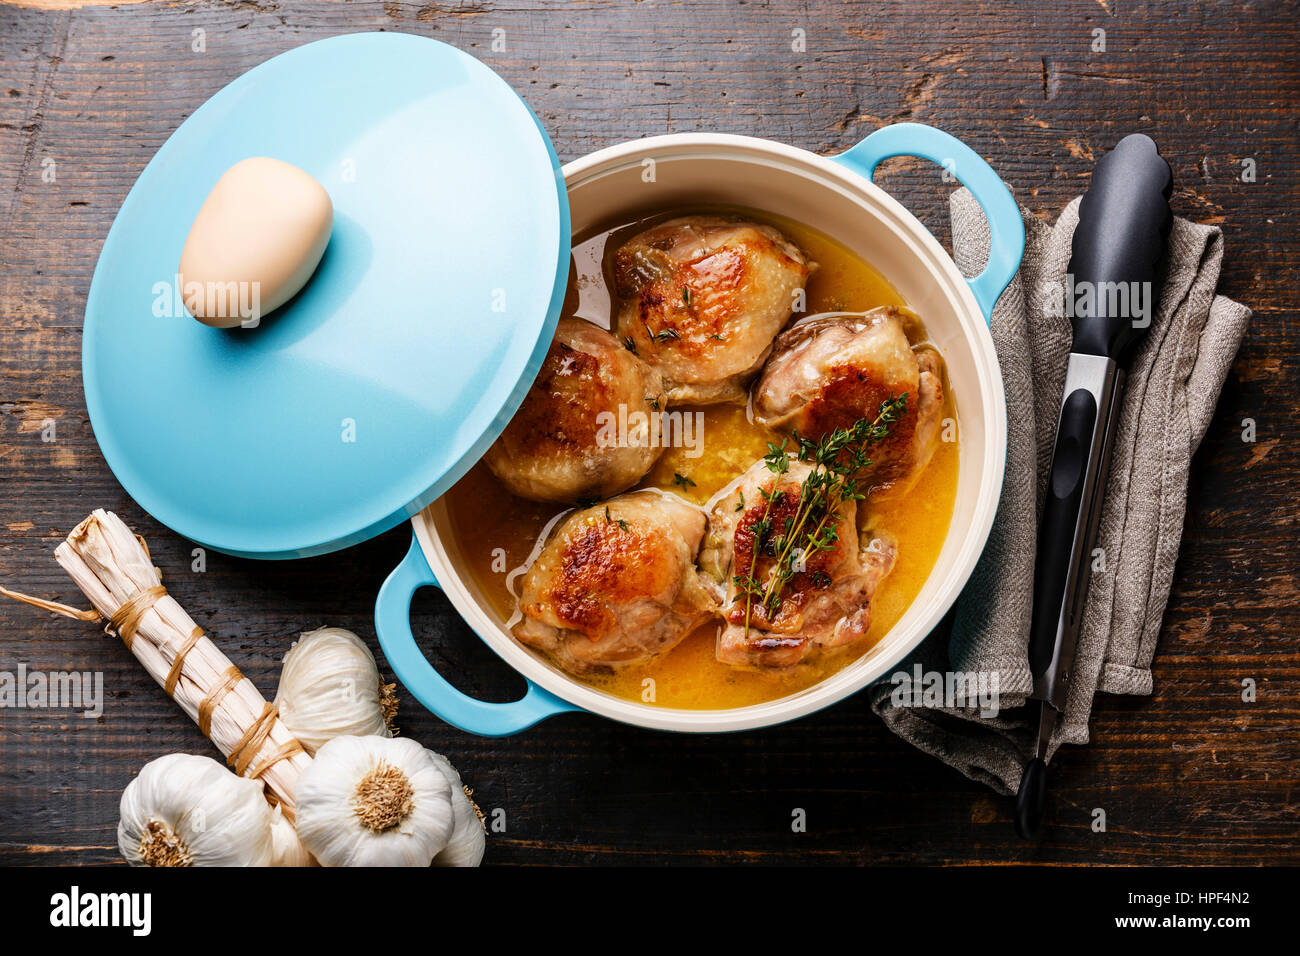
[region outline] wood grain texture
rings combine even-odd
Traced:
[[[0,583],[32,593],[77,599],[50,552],[92,507],[112,508],[147,537],[171,591],[266,694],[273,691],[281,656],[297,632],[331,622],[373,639],[372,599],[408,544],[402,528],[339,555],[271,565],[209,555],[205,574],[190,571],[190,547],[140,512],[106,469],[89,427],[80,384],[81,316],[97,254],[115,213],[144,164],[186,116],[243,70],[300,43],[354,30],[401,30],[437,37],[483,58],[533,105],[565,161],[621,140],[665,132],[717,130],[765,136],[821,152],[841,151],[883,123],[913,118],[948,128],[989,159],[1023,201],[1050,217],[1084,187],[1094,159],[1134,128],[1153,134],[1175,169],[1175,212],[1223,227],[1228,251],[1220,289],[1257,312],[1194,466],[1186,531],[1149,699],[1099,698],[1089,748],[1068,748],[1056,759],[1048,836],[1031,846],[1012,836],[1008,803],[892,737],[857,696],[789,726],[723,737],[669,736],[570,714],[506,740],[475,740],[407,703],[400,718],[405,732],[454,760],[487,810],[504,809],[508,829],[490,840],[488,862],[508,864],[782,862],[1300,863],[1300,635],[1295,421],[1300,413],[1296,304],[1300,75],[1295,3],[1144,2],[745,3],[740,0],[438,3],[184,0],[50,11],[0,5]],[[114,863],[118,794],[145,761],[172,751],[216,753],[116,642],[93,628],[0,603],[0,670],[101,669],[108,699],[103,717],[87,721],[59,711],[0,710],[0,864]],[[440,594],[420,595],[415,628],[432,661],[467,692],[509,700],[523,684],[468,632]],[[895,161],[880,180],[945,237],[944,187],[931,168]],[[793,809],[807,810],[807,833],[790,832]],[[1241,681],[1255,679],[1259,699],[1242,703]],[[1091,830],[1093,808],[1106,810],[1106,833]],[[1258,180],[1243,183],[1241,160],[1255,160]],[[794,29],[807,31],[807,52],[790,49]],[[1241,441],[1244,418],[1256,420],[1257,441]],[[205,30],[206,53],[191,52],[194,30]],[[1105,29],[1106,52],[1092,52],[1093,30]],[[490,49],[495,28],[505,30],[505,51]]]

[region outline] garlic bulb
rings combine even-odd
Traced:
[[[284,817],[280,806],[275,806],[272,811],[271,835],[272,843],[272,854],[270,865],[274,867],[310,867],[319,865],[303,845],[292,823]]]
[[[451,786],[437,762],[417,742],[401,738],[342,736],[329,741],[317,751],[314,761],[299,777],[297,792],[297,830],[304,845],[323,866],[429,866],[435,855],[447,847],[455,826]]]
[[[324,627],[302,635],[285,656],[275,702],[281,720],[311,755],[336,736],[392,736],[390,722],[396,711],[396,701],[391,685],[382,685],[374,658],[367,646],[353,633],[341,628]]]
[[[259,866],[269,864],[272,854],[271,811],[260,782],[239,777],[212,758],[185,754],[171,754],[148,762],[121,794],[118,845],[127,862],[135,866]]]
[[[452,789],[452,801],[455,818],[454,828],[447,847],[434,857],[433,866],[475,867],[480,864],[485,852],[485,828],[479,809],[472,799],[471,792],[463,783],[459,773],[445,757],[432,751],[427,751],[447,779]]]

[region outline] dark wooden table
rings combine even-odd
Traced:
[[[401,30],[437,37],[483,58],[532,103],[565,160],[633,136],[713,129],[764,136],[822,152],[840,151],[884,123],[916,119],[952,130],[989,159],[1022,199],[1050,218],[1085,185],[1093,160],[1129,130],[1151,132],[1176,170],[1175,212],[1223,227],[1228,245],[1221,291],[1252,306],[1256,314],[1193,469],[1187,526],[1155,670],[1155,696],[1098,700],[1091,745],[1058,756],[1048,835],[1035,845],[1012,836],[1008,802],[892,737],[858,696],[789,726],[726,737],[669,736],[570,714],[506,740],[475,740],[407,703],[400,718],[405,733],[450,756],[476,788],[485,809],[504,808],[508,829],[490,840],[489,863],[923,862],[1204,863],[1300,862],[1300,688],[1296,422],[1300,412],[1296,309],[1300,76],[1296,5],[1068,0],[946,3],[536,2],[431,3],[184,0],[113,7],[54,0],[0,5],[0,583],[81,604],[50,551],[91,508],[114,509],[147,538],[175,596],[266,693],[273,692],[281,655],[297,632],[329,621],[373,639],[372,604],[380,583],[408,546],[405,528],[328,558],[269,564],[210,556],[205,574],[190,571],[190,544],[158,525],[125,495],[101,459],[87,419],[80,379],[81,317],[96,256],[121,200],[153,152],[211,93],[268,57],[311,40],[354,30]],[[117,642],[93,628],[0,602],[0,670],[102,670],[106,712],[94,721],[51,710],[0,710],[0,863],[115,863],[118,794],[144,762],[171,751],[216,753]],[[416,629],[431,659],[464,690],[498,701],[517,696],[523,683],[483,647],[435,592],[417,599]],[[896,162],[882,180],[944,237],[944,187],[932,167]],[[791,832],[793,809],[807,811],[807,833]],[[1253,704],[1240,699],[1246,677],[1259,688]],[[1106,810],[1106,832],[1091,829],[1096,807]],[[806,31],[806,52],[792,50],[793,30]],[[1256,441],[1242,441],[1245,418],[1256,421]],[[505,51],[491,51],[494,29],[505,30]]]

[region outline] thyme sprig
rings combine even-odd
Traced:
[[[779,445],[770,442],[763,461],[776,478],[771,492],[760,489],[765,501],[762,517],[748,528],[754,539],[748,573],[733,577],[737,587],[745,592],[745,635],[749,633],[754,599],[758,598],[769,620],[775,616],[787,584],[804,569],[814,553],[833,551],[838,542],[838,527],[834,518],[843,504],[866,499],[859,487],[860,474],[872,463],[868,449],[885,438],[896,421],[907,411],[907,392],[883,401],[875,420],[860,419],[848,428],[837,428],[816,441],[795,433]],[[794,515],[785,518],[776,534],[772,526],[772,505],[780,502],[784,493],[776,490],[780,477],[789,471],[793,451],[794,459],[812,466],[802,482]],[[761,592],[756,573],[760,556],[774,557],[776,563]],[[814,574],[814,583],[821,587],[829,583],[828,576],[820,572]]]
[[[762,516],[758,522],[750,526],[750,531],[753,536],[750,561],[747,575],[743,579],[739,574],[733,577],[734,582],[743,590],[746,599],[745,612],[745,636],[749,635],[753,597],[757,588],[756,570],[761,549],[766,537],[770,532],[770,517],[772,503],[780,501],[784,493],[776,489],[781,476],[789,470],[789,459],[785,452],[787,440],[783,439],[781,447],[769,442],[768,447],[769,451],[764,460],[769,470],[777,476],[773,483],[773,490],[770,492],[760,486],[759,491],[765,502]]]

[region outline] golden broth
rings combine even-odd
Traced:
[[[921,591],[944,543],[957,491],[958,443],[941,441],[930,463],[907,495],[872,497],[867,504],[867,523],[894,536],[899,546],[896,564],[874,595],[869,636],[851,646],[813,656],[808,662],[782,672],[744,669],[718,663],[713,656],[718,624],[706,624],[661,658],[586,681],[615,696],[663,707],[691,709],[728,709],[774,700],[810,687],[861,657],[892,628]],[[546,524],[564,508],[513,497],[480,462],[447,493],[453,530],[471,575],[504,621],[515,612],[515,596],[506,583],[510,573],[528,560]],[[701,505],[765,453],[768,440],[780,440],[776,434],[749,420],[742,406],[673,407],[672,411],[703,414],[703,440],[691,447],[670,447],[637,488],[665,488]],[[799,223],[749,210],[726,209],[778,227],[818,264],[806,289],[808,313],[866,310],[905,303],[883,276],[836,241]],[[596,233],[576,242],[565,312],[608,328],[611,321],[606,249],[616,249],[622,238],[670,216],[663,215]],[[948,395],[948,416],[956,418]]]

